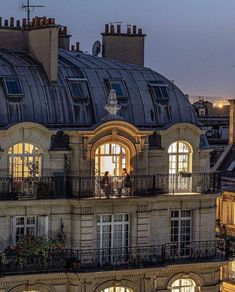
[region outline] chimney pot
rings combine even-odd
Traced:
[[[105,33],[108,34],[109,32],[109,24],[105,24]]]
[[[71,45],[71,50],[74,51],[75,51],[75,45]]]
[[[14,27],[14,17],[10,17],[10,27]]]
[[[117,33],[120,34],[121,32],[121,25],[119,23],[117,26]]]
[[[80,51],[80,42],[76,42],[76,51]]]
[[[137,32],[137,26],[135,25],[133,25],[133,34],[136,34]]]
[[[40,24],[40,17],[36,16],[35,19],[35,26],[39,26]]]
[[[114,34],[115,32],[115,28],[113,24],[111,24],[111,33]]]
[[[7,27],[8,27],[8,22],[7,18],[4,22],[4,26]]]
[[[127,25],[127,34],[131,34],[131,25]]]
[[[0,27],[2,27],[2,17],[0,17]]]
[[[23,18],[22,22],[22,26],[25,27],[27,26],[27,23],[26,18]]]
[[[20,20],[17,20],[16,23],[16,27],[19,28],[20,28],[21,24],[20,26]]]
[[[138,30],[138,34],[141,35],[142,35],[142,28],[139,28]]]

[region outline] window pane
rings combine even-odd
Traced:
[[[9,96],[19,96],[23,95],[23,93],[19,78],[17,77],[4,77],[4,82],[6,91]]]

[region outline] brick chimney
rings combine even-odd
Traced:
[[[70,50],[70,42],[71,34],[70,36],[67,32],[67,27],[60,27],[59,30],[58,40],[58,44],[59,48],[66,49],[66,50]]]
[[[37,17],[33,18],[27,26],[26,18],[22,20],[22,26],[19,21],[15,22],[13,17],[11,17],[10,21],[6,20],[4,21],[4,25],[2,25],[2,19],[0,19],[0,48],[10,50],[26,50],[31,56],[39,61],[42,65],[47,75],[50,82],[56,82],[58,74],[58,27],[55,23],[55,18]]]
[[[126,32],[121,32],[121,24],[113,25],[115,24],[105,24],[105,32],[101,34],[102,36],[102,56],[108,58],[119,60],[126,63],[130,63],[139,65],[144,66],[144,47],[145,35],[140,27],[138,30],[136,26],[128,25]]]
[[[235,99],[229,99],[230,105],[230,109],[229,126],[229,144],[231,145],[235,145]]]

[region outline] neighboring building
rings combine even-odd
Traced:
[[[229,100],[230,104],[229,134],[229,144],[222,155],[215,165],[213,170],[221,172],[222,178],[222,186],[223,192],[221,196],[217,199],[217,230],[218,236],[226,240],[230,251],[231,258],[228,264],[223,267],[221,271],[222,275],[223,282],[222,286],[224,292],[230,292],[235,291],[235,263],[234,259],[235,235],[235,99]]]
[[[173,292],[220,291],[220,269],[224,264],[227,256],[224,243],[215,239],[216,200],[220,187],[218,173],[209,173],[210,150],[203,130],[191,105],[185,96],[174,84],[158,73],[147,68],[110,59],[95,57],[78,51],[70,51],[67,30],[56,27],[53,19],[35,18],[28,28],[19,24],[15,28],[13,19],[0,28],[0,204],[0,239],[2,254],[0,263],[0,292],[37,291],[130,292],[169,291]],[[18,251],[13,255],[6,252],[7,245],[15,245],[23,235],[32,234],[55,238],[59,232],[65,241],[66,250],[53,250],[44,258],[32,257],[26,258]],[[122,175],[124,167],[132,176]],[[111,176],[104,176],[108,170]]]
[[[198,97],[197,102],[195,97],[190,97],[191,101],[200,122],[206,131],[206,135],[210,146],[212,150],[211,155],[211,167],[213,167],[219,158],[226,148],[228,144],[229,136],[229,104],[223,99],[204,97]]]

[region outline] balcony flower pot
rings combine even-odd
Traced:
[[[190,172],[184,171],[180,171],[179,174],[181,177],[192,177],[192,173]]]

